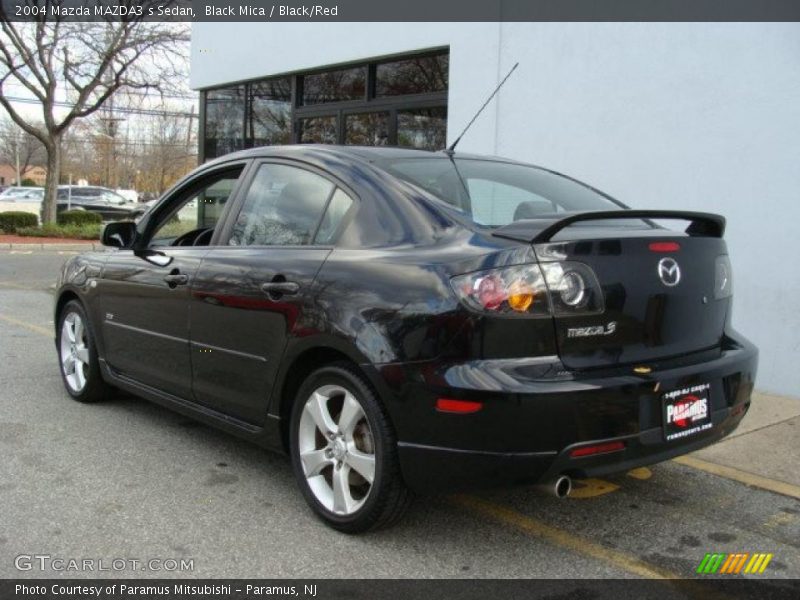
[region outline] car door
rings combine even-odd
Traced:
[[[248,423],[264,424],[269,398],[288,337],[308,334],[314,329],[313,304],[310,295],[315,277],[329,253],[342,219],[353,204],[352,197],[321,172],[285,162],[265,161],[253,167],[246,191],[242,193],[241,208],[230,215],[219,245],[210,249],[203,259],[194,280],[190,316],[194,395],[198,402]]]
[[[205,173],[185,183],[163,200],[137,233],[141,238],[136,250],[121,250],[113,253],[106,263],[98,291],[101,302],[105,360],[118,374],[180,398],[191,399],[191,359],[189,345],[189,294],[196,271],[209,248],[208,244],[231,198],[235,195],[245,163],[238,163]]]

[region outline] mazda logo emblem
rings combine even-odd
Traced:
[[[675,286],[680,282],[681,276],[680,268],[677,261],[670,257],[664,257],[658,263],[658,274],[660,279],[665,286],[671,287]]]

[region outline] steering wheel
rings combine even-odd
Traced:
[[[209,228],[198,234],[192,245],[195,246],[204,246],[208,245],[213,235],[213,228]]]
[[[201,234],[206,230],[202,229],[195,229],[180,235],[169,245],[174,246],[190,246],[194,245],[195,237]]]

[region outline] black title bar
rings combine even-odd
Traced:
[[[692,598],[723,597],[729,599],[758,598],[762,600],[796,599],[800,590],[797,580],[746,579],[741,577],[670,580],[571,580],[567,579],[507,580],[469,580],[461,579],[409,580],[364,579],[352,580],[256,580],[252,579],[136,580],[108,579],[0,580],[0,597],[4,600],[131,600],[135,599],[194,600],[256,600],[260,599],[339,600],[374,600],[384,598],[395,600],[519,600],[567,598],[590,598],[594,600],[666,600]]]
[[[28,21],[57,18],[74,21],[91,21],[133,19],[158,21],[195,22],[227,21],[232,22],[467,22],[471,21],[510,22],[759,22],[800,21],[800,1],[796,0],[435,0],[406,0],[390,1],[368,0],[319,0],[274,2],[258,0],[0,0],[3,20]]]

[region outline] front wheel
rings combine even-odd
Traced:
[[[387,526],[397,521],[405,511],[412,498],[400,475],[395,436],[384,410],[364,378],[347,364],[339,364],[321,368],[314,372],[300,388],[293,408],[290,439],[293,470],[305,499],[317,515],[333,528],[348,533],[355,533]]]
[[[75,399],[82,402],[94,402],[102,399],[110,389],[102,378],[93,335],[84,309],[78,301],[72,300],[66,304],[60,314],[57,332],[57,346],[62,378],[67,392]]]

